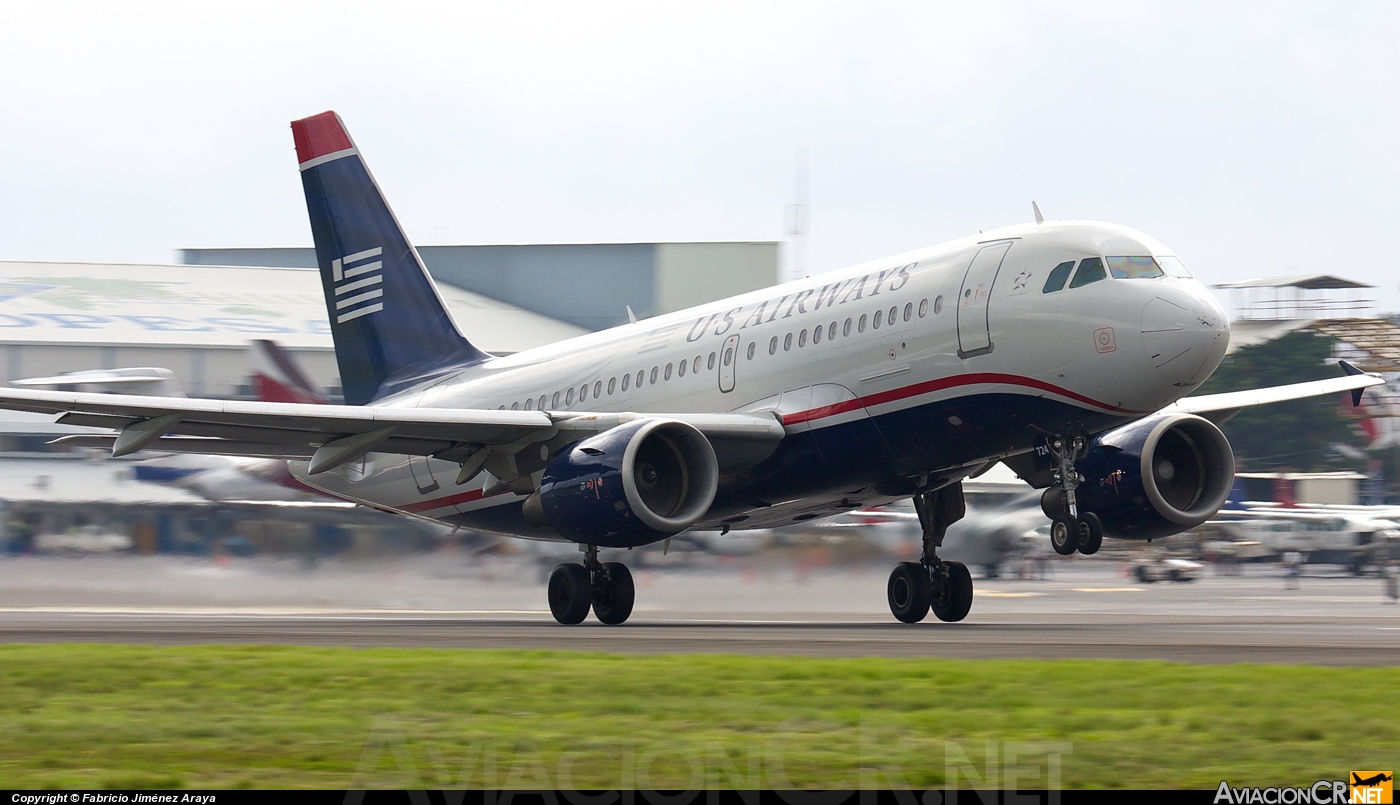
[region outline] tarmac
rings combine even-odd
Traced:
[[[392,560],[306,563],[295,560],[150,557],[12,558],[0,559],[0,642],[116,642],[161,645],[216,643],[375,647],[568,649],[631,653],[720,653],[826,656],[1157,659],[1195,663],[1292,663],[1334,665],[1392,665],[1400,663],[1400,606],[1385,604],[1379,578],[1349,576],[1327,566],[1311,566],[1293,590],[1274,566],[1249,565],[1242,576],[1215,575],[1209,567],[1195,582],[1140,584],[1110,559],[1051,560],[1048,579],[977,579],[973,612],[961,623],[898,624],[887,611],[884,592],[889,568],[879,565],[820,568],[761,558],[713,559],[636,569],[637,605],[631,620],[618,628],[587,621],[576,628],[556,625],[546,610],[543,578],[555,560],[526,557],[478,557],[447,551]]]

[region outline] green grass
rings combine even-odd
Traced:
[[[1002,772],[1012,750],[1025,787],[1045,787],[1049,750],[1059,754],[1060,784],[1069,787],[1215,787],[1222,778],[1238,785],[1304,784],[1344,776],[1348,769],[1395,768],[1400,737],[1396,722],[1400,669],[1252,665],[1208,666],[1126,661],[987,661],[616,655],[564,652],[214,647],[153,648],[121,645],[0,646],[0,787],[529,786],[675,788],[704,783],[728,787],[1006,784]]]

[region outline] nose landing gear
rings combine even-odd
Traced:
[[[1054,469],[1055,483],[1042,495],[1042,509],[1051,520],[1051,545],[1057,554],[1069,556],[1077,551],[1085,555],[1092,555],[1100,549],[1104,534],[1101,520],[1094,512],[1080,511],[1077,503],[1076,490],[1085,479],[1075,469],[1075,460],[1084,452],[1087,442],[1084,436],[1076,435],[1071,437],[1055,436],[1049,442],[1049,449],[1058,466]]]
[[[624,564],[614,562],[602,563],[597,558],[597,546],[584,546],[585,563],[566,563],[558,565],[551,575],[548,586],[548,599],[552,615],[560,624],[573,625],[583,622],[591,609],[600,622],[610,625],[617,625],[626,621],[632,612],[635,598],[635,586],[629,570]]]
[[[954,622],[964,619],[970,610],[974,594],[971,574],[963,563],[943,560],[936,555],[949,525],[962,518],[965,512],[961,483],[956,483],[942,489],[915,494],[913,500],[923,533],[923,555],[921,561],[900,563],[892,572],[887,587],[888,603],[895,618],[905,623],[916,623],[923,620],[931,609],[939,620]]]

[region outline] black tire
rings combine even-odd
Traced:
[[[1071,555],[1077,550],[1079,535],[1077,522],[1066,517],[1052,519],[1050,531],[1050,539],[1052,547],[1057,554],[1064,556]]]
[[[1098,552],[1101,548],[1104,536],[1104,532],[1101,519],[1092,512],[1081,512],[1079,526],[1079,541],[1077,547],[1080,554],[1087,555],[1092,555]]]
[[[930,607],[937,618],[946,622],[957,622],[963,620],[970,611],[974,595],[973,582],[971,575],[966,566],[962,562],[946,561],[943,564],[946,574],[945,581],[939,594],[931,597]]]
[[[896,566],[892,572],[887,587],[887,597],[892,614],[903,623],[918,623],[926,617],[929,610],[930,588],[928,572],[924,565],[914,562],[905,562]]]
[[[550,577],[548,588],[548,596],[551,613],[560,624],[575,625],[582,622],[587,617],[591,604],[593,595],[588,572],[580,563],[565,563],[556,567]]]
[[[1050,487],[1043,492],[1040,502],[1042,510],[1046,517],[1052,520],[1066,515],[1067,511],[1064,499],[1064,491],[1058,487]]]
[[[595,617],[604,624],[615,625],[624,623],[629,617],[632,611],[635,599],[635,586],[629,569],[621,563],[611,562],[603,565],[606,577],[593,586],[592,595],[592,606]]]
[[[1140,566],[1135,569],[1134,574],[1140,583],[1149,584],[1153,582],[1153,580],[1149,575],[1146,569]]]

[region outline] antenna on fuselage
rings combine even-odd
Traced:
[[[626,305],[626,311],[629,319],[629,323],[636,324],[638,320],[630,305]]]
[[[1043,216],[1036,202],[1033,199],[1032,204],[1035,219],[1037,224],[1042,224],[1044,220]]]

